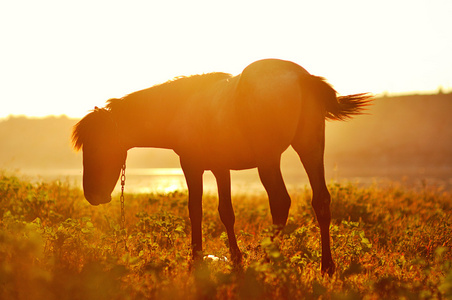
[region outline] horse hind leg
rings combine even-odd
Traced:
[[[298,154],[304,166],[308,176],[312,190],[312,203],[319,225],[321,234],[322,256],[322,263],[321,268],[322,274],[328,273],[331,277],[335,270],[335,265],[331,255],[330,238],[330,234],[329,229],[331,221],[331,217],[330,206],[331,198],[325,182],[323,157],[324,155],[324,129],[314,134],[311,131],[311,136],[306,136],[296,139],[296,142],[292,144],[293,147]]]
[[[258,166],[259,177],[268,195],[273,223],[279,231],[285,226],[287,221],[291,202],[291,200],[286,188],[280,169],[280,154],[277,157],[266,161],[262,163]]]
[[[220,218],[226,229],[228,237],[230,254],[234,265],[237,266],[241,265],[242,261],[242,254],[238,246],[236,237],[234,229],[235,220],[235,216],[232,204],[231,193],[230,170],[214,170],[213,173],[216,178],[218,188],[219,202],[218,210],[220,215]]]

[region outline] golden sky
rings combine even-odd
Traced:
[[[290,1],[249,1],[245,0],[217,1],[186,0],[182,1],[120,1],[104,0],[61,1],[36,0],[13,1],[0,0],[0,119],[9,115],[45,116],[65,114],[72,117],[81,117],[95,106],[103,106],[107,99],[117,97],[163,82],[176,76],[220,71],[238,74],[251,62],[264,58],[278,58],[290,60],[300,64],[313,74],[326,77],[341,94],[364,92],[383,93],[401,93],[415,91],[435,91],[441,85],[446,92],[452,89],[452,1],[448,0],[391,0],[369,1],[358,0]]]

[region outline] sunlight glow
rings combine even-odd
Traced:
[[[167,193],[176,192],[174,191],[181,190],[181,186],[179,185],[174,184],[169,186],[168,186],[164,188],[164,192]]]
[[[144,168],[140,169],[132,169],[127,172],[131,175],[136,176],[183,176],[183,172],[181,168]]]
[[[238,74],[251,62],[264,58],[280,58],[297,62],[313,74],[326,77],[341,94],[364,92],[380,93],[384,92],[395,93],[417,91],[436,91],[440,85],[445,92],[452,90],[452,40],[449,36],[449,30],[452,26],[452,2],[444,0],[422,1],[396,1],[388,0],[373,2],[353,0],[339,1],[230,1],[226,2],[204,1],[135,1],[131,2],[91,1],[78,1],[74,3],[48,0],[47,1],[3,1],[0,5],[0,27],[9,29],[2,31],[2,46],[0,58],[1,102],[0,119],[10,115],[46,116],[50,114],[80,117],[95,106],[103,106],[107,99],[120,96],[163,82],[176,76],[219,71]]]

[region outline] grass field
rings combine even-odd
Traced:
[[[382,188],[377,186],[363,187],[349,183],[331,183],[333,222],[331,226],[333,255],[337,265],[337,273],[332,277],[323,277],[320,272],[320,252],[319,233],[310,203],[310,188],[302,188],[292,193],[292,205],[289,222],[283,234],[272,241],[272,229],[268,203],[264,195],[236,195],[233,199],[236,216],[236,230],[240,247],[244,254],[243,270],[234,270],[228,259],[227,238],[217,212],[217,198],[213,195],[205,195],[203,227],[205,255],[213,255],[220,260],[207,259],[193,268],[190,259],[190,228],[188,216],[186,191],[167,194],[126,194],[126,228],[123,232],[120,227],[120,204],[117,196],[109,205],[92,207],[84,200],[82,191],[71,184],[57,181],[53,182],[31,183],[12,176],[0,175],[0,299],[244,299],[443,299],[452,297],[452,198],[451,193],[427,186],[409,190],[396,184]]]

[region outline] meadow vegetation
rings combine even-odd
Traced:
[[[337,265],[337,272],[333,277],[321,276],[319,231],[310,203],[311,192],[307,186],[292,192],[292,205],[289,222],[283,234],[274,239],[267,199],[264,195],[234,195],[233,202],[236,214],[236,230],[240,247],[244,254],[243,269],[234,268],[228,260],[227,236],[217,213],[218,200],[215,195],[205,195],[203,203],[204,211],[203,227],[204,241],[204,253],[221,259],[207,259],[194,266],[190,259],[190,231],[186,191],[164,194],[126,194],[125,210],[126,218],[125,231],[120,228],[120,204],[117,196],[109,205],[92,207],[84,200],[82,191],[71,183],[58,181],[34,183],[3,173],[0,178],[0,299],[259,299],[439,299],[452,298],[452,198],[449,192],[426,185],[417,189],[404,188],[400,185],[363,187],[350,183],[329,183],[332,200],[333,221],[331,227],[333,256]]]

